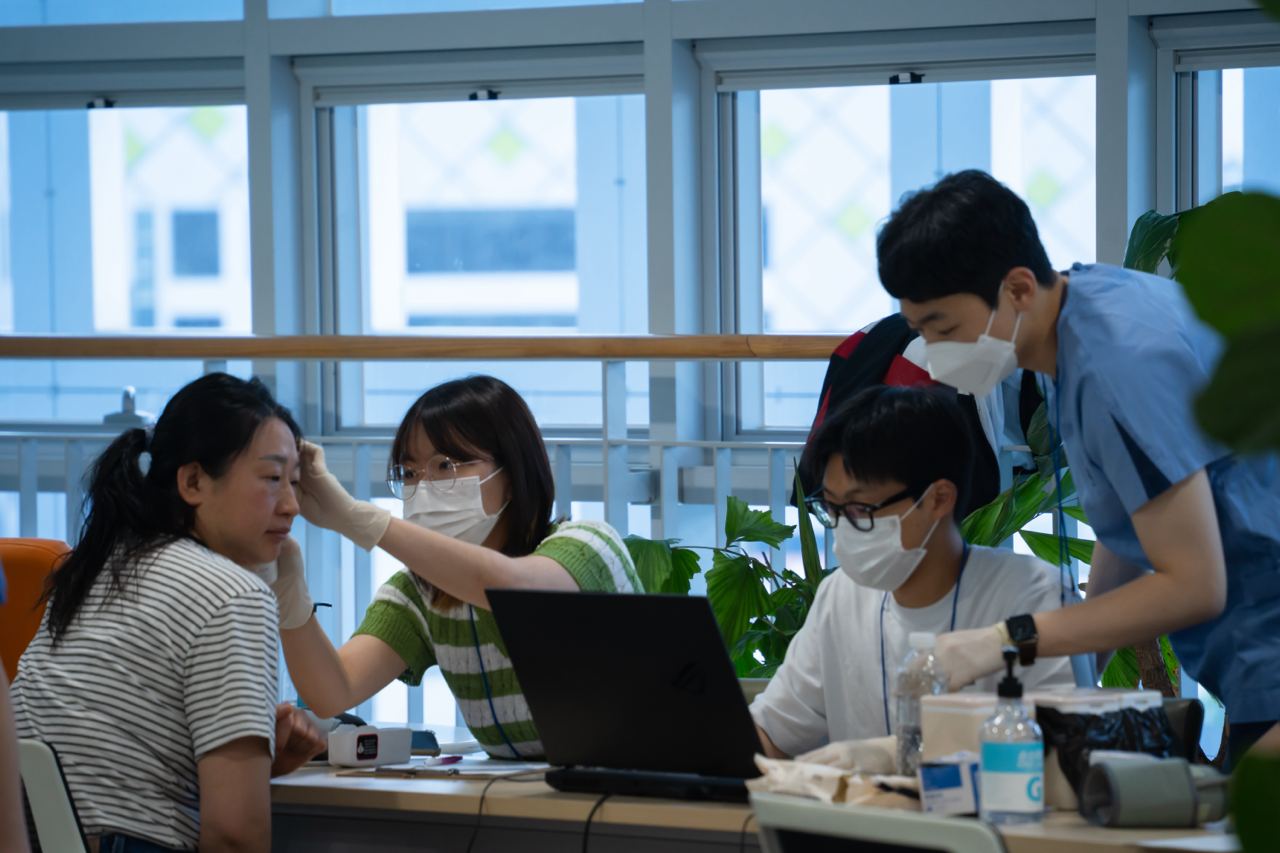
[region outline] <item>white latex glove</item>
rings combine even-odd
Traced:
[[[279,628],[284,629],[294,629],[305,625],[312,615],[314,607],[305,579],[305,571],[300,548],[296,540],[288,537],[283,544],[277,561],[250,570],[270,586],[277,600],[279,615]]]
[[[303,440],[300,449],[301,468],[300,491],[300,507],[302,515],[309,523],[338,532],[365,550],[371,550],[382,539],[392,517],[388,511],[368,502],[358,501],[351,497],[338,480],[326,468],[323,448]]]
[[[973,683],[980,678],[998,672],[1004,668],[1003,648],[1010,644],[1007,632],[1003,623],[985,628],[963,630],[940,634],[937,638],[934,652],[943,670],[949,677],[949,690],[957,691]]]
[[[891,775],[896,772],[897,736],[883,736],[876,738],[833,742],[796,757],[796,762],[825,765],[863,774]]]

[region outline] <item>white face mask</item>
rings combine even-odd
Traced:
[[[891,592],[903,586],[926,554],[925,546],[907,550],[902,543],[901,519],[915,510],[923,499],[924,495],[902,516],[876,517],[871,531],[858,531],[845,517],[836,525],[834,552],[841,569],[858,584],[874,589]],[[930,528],[923,541],[927,543],[939,523],[940,518]]]
[[[420,482],[412,494],[404,503],[404,519],[420,527],[437,532],[458,540],[478,545],[483,543],[493,529],[506,505],[491,515],[485,514],[480,486],[495,476],[503,469],[499,468],[482,480],[477,476],[457,478],[448,492],[438,492],[425,482]]]
[[[1007,341],[989,336],[989,332],[997,312],[993,309],[984,333],[974,342],[941,341],[925,344],[925,357],[931,377],[936,381],[952,386],[962,392],[981,397],[988,394],[1016,370],[1017,364],[1015,344],[1022,314],[1016,313],[1012,339]]]

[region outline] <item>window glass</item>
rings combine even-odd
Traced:
[[[1280,133],[1280,66],[1243,69],[1227,69],[1221,72],[1221,127],[1222,191],[1262,190],[1274,193],[1280,192],[1280,147],[1275,143]]]
[[[495,335],[644,333],[647,329],[643,102],[640,96],[623,96],[365,106],[333,110],[339,331],[351,334]],[[395,425],[421,391],[444,380],[476,372],[495,374],[523,393],[542,425],[597,426],[601,423],[602,371],[597,362],[390,362],[341,366],[341,421],[344,426]],[[647,365],[627,366],[629,420],[647,423]]]
[[[1093,261],[1095,232],[1094,77],[1079,77],[766,91],[759,92],[760,220],[743,226],[760,228],[760,293],[743,293],[743,331],[849,334],[894,311],[894,304],[879,284],[875,251],[876,231],[904,194],[931,184],[947,173],[967,168],[986,169],[1021,195],[1031,207],[1052,262],[1064,268],[1077,260]],[[743,429],[807,427],[814,416],[824,363],[751,366],[742,370],[740,419]]]
[[[158,22],[235,20],[243,18],[243,0],[205,0],[181,2],[170,0],[5,0],[0,5],[0,26],[139,23]]]
[[[23,334],[172,334],[188,330],[197,334],[245,334],[251,330],[250,305],[246,115],[243,106],[0,112],[0,332]],[[119,410],[122,386],[137,386],[139,407],[157,411],[169,394],[202,371],[200,362],[22,361],[0,366],[0,407],[4,420],[59,420],[101,422],[103,415]]]

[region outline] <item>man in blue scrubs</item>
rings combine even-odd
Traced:
[[[1185,671],[1224,701],[1230,721],[1229,743],[1233,760],[1280,719],[1280,477],[1275,456],[1237,457],[1202,434],[1192,414],[1193,399],[1209,378],[1220,353],[1220,340],[1195,315],[1175,282],[1117,267],[1079,264],[1060,274],[1051,267],[1026,204],[986,173],[966,170],[905,199],[878,236],[879,272],[886,290],[901,301],[901,312],[926,340],[926,361],[934,378],[976,395],[986,393],[1018,366],[1043,374],[1053,385],[1051,421],[1060,433],[1082,505],[1097,535],[1088,601],[1073,608],[1018,615],[989,628],[954,632],[939,639],[939,654],[955,688],[999,669],[1002,645],[1017,644],[1024,659],[1105,651],[1168,633]],[[1126,563],[1142,570],[1134,580],[1109,589]]]

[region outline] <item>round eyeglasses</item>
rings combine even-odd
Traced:
[[[389,466],[386,480],[387,486],[393,495],[402,500],[408,500],[413,496],[419,484],[425,481],[432,490],[442,494],[447,493],[453,489],[462,469],[484,463],[489,460],[480,459],[465,461],[455,460],[443,454],[437,454],[429,459],[424,467],[416,468],[398,464]]]
[[[829,529],[835,528],[841,518],[845,519],[856,529],[863,532],[869,532],[874,528],[875,513],[892,504],[915,496],[917,490],[905,489],[900,492],[877,503],[871,504],[859,502],[851,502],[840,504],[828,501],[820,495],[812,495],[805,498],[805,503],[821,525]]]

